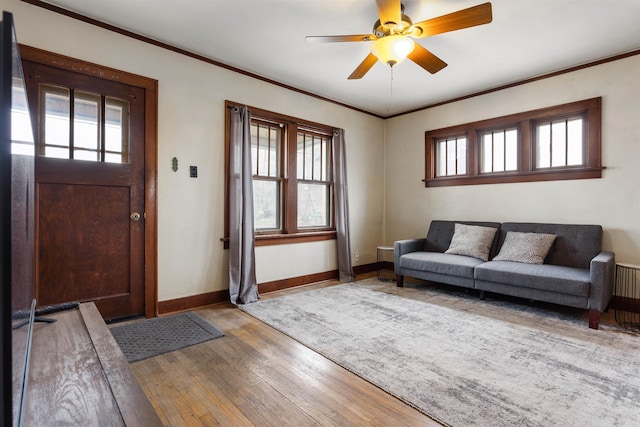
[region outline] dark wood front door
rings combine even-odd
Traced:
[[[119,82],[24,60],[31,110],[38,116],[36,171],[36,296],[39,306],[72,301],[94,301],[105,320],[145,315],[145,158],[145,112],[144,89]]]

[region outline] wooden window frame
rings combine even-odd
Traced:
[[[298,210],[299,205],[296,199],[296,210],[295,221],[296,233],[305,232],[313,232],[331,230],[335,230],[333,169],[332,146],[333,130],[331,133],[321,132],[301,126],[297,126],[294,135],[296,143],[295,148],[295,152],[290,151],[291,155],[296,157],[296,195],[299,195],[299,184],[304,184],[328,186],[329,194],[329,208],[328,216],[329,226],[309,227],[301,227],[298,223]],[[317,138],[322,140],[327,145],[325,162],[328,170],[322,171],[322,163],[319,170],[315,170],[313,162],[311,166],[311,178],[305,178],[306,166],[303,159],[302,177],[298,176],[297,159],[298,147],[299,141],[298,139],[300,132],[305,136],[311,136],[314,140]],[[312,144],[311,149],[312,155],[316,145]],[[294,148],[290,146],[290,150]]]
[[[603,167],[601,161],[601,96],[580,101],[464,124],[425,132],[425,187],[525,182],[601,178]],[[575,166],[536,168],[536,124],[571,116],[581,116],[584,121],[584,165]],[[518,169],[515,171],[480,173],[480,150],[481,146],[480,135],[485,132],[513,128],[518,129]],[[445,138],[460,137],[467,136],[467,175],[437,177],[436,142]]]
[[[330,240],[336,239],[334,194],[333,183],[333,167],[330,162],[329,179],[331,183],[331,193],[330,198],[331,210],[330,227],[297,229],[297,190],[298,186],[296,157],[297,153],[297,133],[298,129],[327,136],[332,144],[333,132],[336,128],[329,126],[269,111],[253,107],[247,106],[253,118],[266,122],[283,125],[283,145],[281,149],[281,160],[280,179],[282,183],[281,230],[255,231],[255,246],[265,246],[296,243]],[[230,109],[237,107],[241,107],[246,105],[226,100],[225,105],[225,234],[223,239],[224,247],[228,249],[229,231],[229,199],[228,176],[230,141]]]
[[[62,159],[88,161],[102,163],[130,164],[130,151],[131,141],[129,141],[129,118],[130,100],[108,96],[98,93],[72,87],[66,87],[47,84],[39,85],[38,94],[40,101],[40,111],[37,111],[39,131],[44,137],[36,143],[36,155],[42,157],[61,158],[56,156],[46,156],[47,148],[56,148],[68,151],[68,155]],[[48,136],[46,132],[47,114],[46,95],[66,97],[69,103],[67,145],[52,144],[47,141]],[[87,100],[91,97],[95,98],[97,112],[96,119],[96,139],[97,145],[95,149],[82,147],[76,147],[76,129],[78,125],[78,113],[76,103],[80,100]],[[123,118],[121,133],[121,141],[126,143],[126,151],[124,150],[125,144],[121,144],[121,152],[106,150],[107,140],[106,130],[108,119],[108,108],[116,104],[126,108]],[[95,154],[95,159],[80,159],[75,156],[80,152]],[[115,154],[121,156],[121,162],[111,162],[106,160],[107,154]]]

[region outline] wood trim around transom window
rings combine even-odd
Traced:
[[[601,110],[602,98],[598,97],[555,106],[433,130],[425,132],[425,187],[431,187],[543,181],[601,178],[604,167],[601,163]],[[535,123],[542,121],[571,116],[580,114],[586,121],[585,129],[584,164],[579,166],[536,168],[535,161]],[[518,130],[518,170],[504,172],[480,173],[480,136],[482,132],[513,127]],[[450,176],[437,176],[436,142],[443,139],[462,136],[467,137],[467,171],[464,175]]]

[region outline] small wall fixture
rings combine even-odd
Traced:
[[[172,162],[172,170],[175,172],[177,172],[178,168],[178,159],[175,157],[173,157]]]

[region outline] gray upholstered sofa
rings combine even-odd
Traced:
[[[484,291],[541,301],[589,310],[589,328],[598,329],[601,314],[608,306],[613,290],[615,258],[613,253],[602,251],[602,227],[597,225],[579,225],[532,223],[507,223],[452,221],[433,220],[426,238],[395,241],[394,266],[398,286],[403,286],[405,276],[430,281],[481,290],[480,295],[484,298]],[[480,230],[489,231],[489,238],[485,253],[478,255],[474,252],[469,256],[456,253],[452,240],[459,242],[462,229]],[[516,262],[503,255],[513,248],[513,239],[520,236],[547,237],[549,241],[548,252],[531,248],[531,254],[526,253],[524,262]],[[539,254],[537,261],[528,259]],[[509,235],[509,248],[504,244]]]

